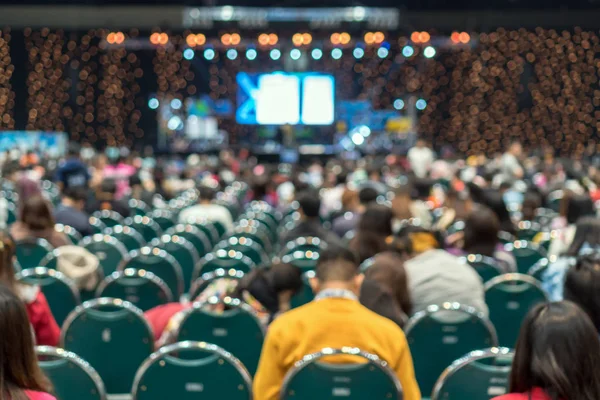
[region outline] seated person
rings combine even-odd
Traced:
[[[282,237],[282,244],[285,244],[298,238],[303,237],[318,237],[329,245],[342,246],[341,241],[337,235],[323,228],[320,218],[319,212],[321,207],[321,201],[318,192],[311,190],[306,190],[296,195],[296,200],[299,204],[300,222],[290,231]]]
[[[392,228],[393,212],[388,206],[373,204],[368,207],[361,217],[354,237],[350,242],[350,246],[357,254],[359,258],[359,264],[381,252],[385,251],[388,247],[387,240],[392,234]]]
[[[455,302],[473,307],[487,316],[488,308],[485,302],[483,283],[481,278],[471,266],[462,262],[455,256],[440,248],[440,241],[433,233],[422,228],[409,226],[400,231],[400,238],[406,241],[408,245],[407,252],[410,258],[404,265],[408,277],[409,291],[413,307],[412,312],[416,313],[424,310],[430,305],[437,305],[447,302]]]
[[[10,233],[15,241],[19,241],[27,239],[37,238],[47,240],[54,248],[70,244],[70,240],[62,233],[58,232],[54,229],[55,224],[50,205],[47,200],[40,195],[34,195],[30,197],[26,197],[22,204],[18,220],[10,228]]]
[[[289,264],[277,264],[269,269],[256,269],[246,275],[240,280],[223,278],[213,282],[193,301],[202,303],[215,296],[221,300],[228,296],[241,299],[252,307],[265,327],[279,314],[289,310],[291,299],[302,287],[302,273],[300,269]],[[170,303],[151,309],[144,314],[151,325],[155,336],[156,348],[172,343],[176,340],[175,335],[184,316],[182,312],[189,308],[192,304]],[[216,305],[214,311],[223,311],[223,305]]]
[[[127,218],[131,216],[131,212],[130,208],[126,202],[120,200],[116,200],[117,186],[116,181],[112,179],[104,179],[100,185],[96,193],[96,200],[89,205],[88,210],[92,213],[96,211],[108,210],[116,212],[124,218]]]
[[[370,187],[362,188],[358,193],[358,196],[353,196],[350,198],[346,208],[346,212],[342,215],[333,221],[333,231],[340,237],[344,237],[349,232],[354,230],[358,224],[367,207],[368,206],[376,201],[378,194],[376,190]]]
[[[589,316],[599,333],[600,331],[600,253],[595,252],[578,258],[576,264],[569,269],[566,275],[564,286],[564,299],[571,301],[581,307]]]
[[[192,220],[196,220],[199,221],[203,219],[214,222],[219,222],[225,227],[226,231],[231,231],[233,228],[233,222],[231,214],[229,210],[223,206],[218,204],[213,204],[216,195],[215,190],[205,186],[201,186],[199,189],[199,193],[198,204],[185,209],[179,214],[179,223],[185,224]]]
[[[273,322],[269,329],[263,347],[258,369],[254,378],[253,392],[255,400],[275,400],[280,398],[280,392],[285,374],[300,360],[306,355],[317,352],[327,347],[336,348],[355,347],[378,356],[387,362],[400,380],[405,400],[420,400],[421,396],[415,377],[411,354],[404,334],[398,326],[386,318],[380,316],[361,305],[358,300],[362,280],[354,254],[346,249],[336,247],[322,253],[317,266],[313,290],[317,294],[314,301],[286,313]],[[342,363],[355,362],[355,358],[342,355],[330,358],[333,363]]]
[[[54,215],[56,223],[70,226],[77,230],[82,236],[90,236],[94,232],[89,222],[89,215],[85,211],[85,206],[87,199],[87,192],[84,188],[78,187],[68,188],[64,189],[61,203],[56,209]]]

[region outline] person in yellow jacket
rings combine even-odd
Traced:
[[[358,298],[362,281],[354,254],[346,249],[336,248],[322,252],[316,271],[316,281],[313,288],[317,294],[314,301],[284,314],[273,322],[267,333],[253,386],[254,400],[279,400],[281,385],[287,372],[304,356],[328,347],[332,348],[355,347],[378,356],[387,362],[399,379],[403,388],[404,400],[420,400],[421,396],[415,376],[413,363],[409,347],[404,333],[394,322],[378,315],[360,304]],[[349,363],[358,361],[350,355],[331,356],[325,361],[335,363]]]

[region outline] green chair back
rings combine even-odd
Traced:
[[[531,307],[541,302],[547,301],[547,297],[540,284],[537,280],[527,275],[519,274],[506,274],[493,279],[485,284],[485,298],[489,309],[490,319],[496,328],[500,345],[507,347],[514,348],[520,331],[521,323]]]
[[[315,277],[315,271],[308,271],[303,274],[303,285],[299,292],[294,296],[292,297],[291,302],[291,307],[296,308],[306,304],[314,300],[315,295],[309,282],[310,279]]]
[[[489,349],[473,351],[462,358],[455,361],[452,365],[448,367],[440,377],[435,386],[431,399],[436,400],[490,400],[508,392],[509,378],[511,368],[509,363],[513,355],[512,351],[506,348],[493,348]]]
[[[243,366],[233,355],[217,346],[203,342],[191,342],[187,341],[164,347],[153,354],[143,363],[136,376],[132,391],[132,400],[147,400],[168,399],[187,400],[210,399],[243,400],[252,400],[252,388],[251,377]]]
[[[16,206],[13,202],[7,201],[6,209],[7,215],[7,219],[6,223],[8,227],[9,226],[16,222],[17,218],[17,210]]]
[[[540,233],[542,229],[541,225],[534,221],[522,221],[518,223],[517,230],[517,239],[527,241],[532,241],[536,235]]]
[[[247,226],[237,226],[233,231],[230,237],[234,237],[238,238],[245,237],[251,239],[255,242],[259,244],[267,254],[271,254],[273,249],[270,241],[267,235],[266,230],[260,230],[254,227],[245,225]]]
[[[16,279],[21,282],[32,285],[38,285],[46,298],[57,324],[61,326],[68,316],[80,303],[80,294],[75,284],[63,274],[55,270],[41,267],[24,270],[16,274]]]
[[[161,248],[174,257],[181,267],[184,284],[184,291],[187,292],[189,290],[192,276],[195,265],[199,262],[200,258],[194,246],[182,236],[174,235],[162,235],[160,239],[156,239],[152,242],[152,246]]]
[[[75,353],[91,364],[101,377],[109,394],[119,394],[130,393],[135,375],[138,368],[147,357],[154,351],[154,339],[152,331],[141,310],[129,303],[119,299],[101,298],[84,303],[70,314],[62,329],[61,342],[64,349]]]
[[[561,212],[560,211],[560,204],[561,204],[564,193],[562,190],[557,190],[550,193],[549,194],[547,198],[547,205],[549,209],[557,213]]]
[[[74,353],[65,350],[47,346],[38,346],[36,350],[39,365],[43,372],[48,378],[52,385],[57,398],[61,400],[106,400],[106,393],[104,384],[98,373],[89,364]]]
[[[403,398],[401,385],[395,374],[385,362],[375,355],[367,353],[355,348],[346,348],[339,350],[327,348],[318,353],[307,355],[288,372],[284,380],[280,395],[282,400],[304,399],[323,400],[340,397],[351,400],[378,399],[390,399],[399,400]],[[319,361],[324,357],[340,354],[356,357],[356,363],[344,364],[332,364]]]
[[[299,268],[305,272],[315,270],[319,257],[319,253],[311,250],[304,251],[298,250],[288,254],[284,255],[281,259],[282,263],[291,264]]]
[[[99,260],[104,276],[108,276],[114,272],[121,268],[121,266],[129,260],[129,255],[127,250],[121,242],[112,236],[100,234],[97,234],[90,237],[84,238],[80,244],[85,249],[96,256]]]
[[[501,231],[498,234],[498,238],[500,243],[506,244],[510,244],[515,242],[516,241],[516,237],[510,233],[509,232]]]
[[[234,269],[217,269],[217,270],[203,274],[201,277],[196,279],[191,285],[188,297],[191,301],[196,301],[196,298],[212,283],[220,279],[230,279],[239,281],[244,277],[244,273],[242,271],[238,271]]]
[[[133,228],[128,226],[119,225],[112,228],[106,229],[104,233],[115,238],[120,242],[121,242],[127,251],[128,252],[139,249],[145,246],[146,242],[142,235]]]
[[[93,216],[89,218],[89,220],[90,226],[94,234],[98,234],[103,233],[106,228],[107,228],[105,224],[99,219]]]
[[[126,225],[132,227],[141,234],[144,239],[146,243],[150,243],[154,239],[158,237],[162,234],[162,230],[160,229],[159,225],[150,218],[146,216],[141,216],[137,215],[132,218],[128,218],[125,222]]]
[[[409,321],[404,330],[409,344],[414,364],[416,377],[423,395],[430,395],[436,382],[443,371],[454,361],[470,351],[497,346],[498,342],[495,330],[491,323],[484,315],[473,308],[455,303],[445,303],[441,305],[432,305],[425,310],[414,315]]]
[[[57,232],[65,234],[68,237],[72,244],[76,245],[77,244],[82,240],[82,235],[74,228],[70,226],[61,224],[55,224],[55,229]]]
[[[142,201],[134,199],[130,199],[132,200],[129,200],[128,204],[134,215],[143,216],[147,214],[151,211],[149,206],[145,203]]]
[[[269,258],[264,251],[261,246],[256,243],[251,239],[243,237],[238,238],[234,237],[221,241],[216,247],[216,249],[222,249],[227,251],[231,250],[238,251],[252,260],[254,264],[258,267],[268,266],[269,262]]]
[[[517,262],[517,270],[519,273],[526,274],[530,268],[543,258],[546,257],[546,251],[537,244],[525,241],[517,241],[505,245],[505,250],[511,252],[514,256]]]
[[[192,225],[198,228],[202,232],[206,235],[210,242],[211,248],[219,242],[220,236],[217,231],[212,222],[204,219],[200,220],[190,219],[187,223]]]
[[[179,264],[172,255],[168,254],[165,250],[155,247],[144,247],[141,249],[130,252],[130,260],[125,264],[124,269],[128,268],[141,269],[152,273],[163,280],[172,292],[177,300],[183,293],[184,286],[181,266]]]
[[[327,244],[318,237],[301,237],[296,239],[285,244],[281,252],[281,256],[288,255],[299,251],[304,252],[309,252],[307,251],[318,253],[323,250],[327,249]]]
[[[210,240],[206,234],[195,226],[188,224],[178,224],[165,232],[165,234],[173,236],[176,235],[182,237],[188,241],[193,245],[197,252],[199,257],[203,257],[207,254],[212,250],[212,245]]]
[[[550,264],[550,262],[547,258],[543,258],[530,268],[527,274],[527,275],[531,276],[537,280],[541,282],[542,282],[543,278],[543,276],[547,270]]]
[[[504,272],[501,267],[496,260],[490,257],[485,256],[476,254],[470,254],[465,257],[461,257],[461,261],[468,263],[477,272],[484,282],[486,282],[494,278],[503,274]]]
[[[42,260],[53,251],[53,247],[44,239],[27,239],[16,242],[16,257],[22,269],[27,269],[39,267]]]
[[[195,267],[192,276],[192,282],[203,274],[214,271],[218,269],[234,269],[246,273],[255,267],[254,263],[240,252],[232,250],[228,251],[221,249],[206,255]]]
[[[220,303],[220,300],[203,303],[195,303],[192,308],[186,311],[177,334],[178,342],[191,340],[198,341],[203,341],[214,344],[235,355],[253,376],[256,371],[264,339],[264,329],[254,312],[249,306],[239,300],[226,297],[223,304],[229,308],[219,314],[209,310],[204,306]]]
[[[147,311],[157,306],[169,303],[174,301],[173,294],[167,285],[159,278],[152,273],[144,270],[138,270],[129,268],[124,271],[118,271],[105,278],[103,282],[98,286],[96,293],[96,298],[105,297],[115,298],[130,302],[143,311]]]
[[[163,232],[164,232],[173,227],[175,224],[176,219],[173,213],[167,210],[155,210],[151,215],[151,217],[159,226]]]
[[[106,227],[110,228],[115,226],[124,224],[124,218],[118,213],[114,211],[108,210],[97,211],[92,215],[103,222]]]

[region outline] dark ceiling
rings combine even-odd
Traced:
[[[600,8],[600,0],[409,0],[365,0],[361,1],[335,0],[250,0],[165,0],[161,1],[155,0],[53,0],[51,4],[80,5],[91,5],[95,6],[104,5],[187,5],[191,6],[214,5],[220,6],[225,5],[231,5],[261,7],[321,7],[326,6],[333,7],[362,6],[397,7],[412,10],[424,11],[447,10],[487,10],[536,9],[593,9]],[[17,5],[28,4],[36,4],[41,5],[48,4],[48,0],[0,0],[0,4],[13,4]]]

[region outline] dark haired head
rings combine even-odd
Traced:
[[[379,194],[378,195],[378,191],[371,187],[364,187],[366,188],[362,188],[359,192],[359,200],[362,205],[367,206],[372,203],[376,202],[377,198]]]
[[[305,217],[310,218],[318,218],[321,206],[321,201],[318,192],[311,190],[306,190],[299,193],[296,197],[296,201],[298,201],[299,206],[301,210]]]
[[[399,254],[388,251],[379,254],[374,257],[373,264],[369,267],[365,273],[365,278],[376,281],[379,285],[387,291],[392,294],[398,305],[406,315],[412,315],[412,304],[410,300],[407,275],[404,266],[403,258]]]
[[[383,251],[387,250],[388,246],[387,242],[387,238],[392,235],[392,227],[393,213],[390,208],[382,205],[373,204],[367,208],[361,217],[358,224],[355,237],[351,241],[352,248],[358,253],[360,263],[361,262]]]
[[[20,221],[33,231],[41,231],[54,228],[55,222],[51,210],[50,205],[47,200],[40,195],[36,195],[25,199],[22,205],[20,216]]]
[[[498,244],[498,236],[500,225],[497,217],[495,213],[487,207],[479,205],[475,208],[465,221],[464,238],[464,243],[463,250],[470,254],[481,254],[489,257],[493,257],[496,248]]]
[[[498,219],[500,226],[500,230],[514,234],[515,232],[515,228],[510,216],[508,209],[501,193],[496,190],[489,189],[482,191],[480,200],[476,201],[492,210]]]
[[[585,255],[578,258],[575,266],[571,267],[567,272],[564,284],[564,299],[571,301],[578,305],[588,314],[595,326],[597,331],[600,332],[600,253],[592,253],[594,254]]]
[[[352,251],[338,246],[331,246],[330,248],[321,252],[316,269],[316,278],[321,283],[336,282],[348,282],[353,280],[359,273],[358,264],[356,256]]]
[[[67,187],[63,192],[63,197],[70,199],[76,202],[85,202],[88,198],[88,194],[86,189],[82,187]]]
[[[568,250],[567,249],[566,255],[574,257],[578,255],[584,245],[596,249],[600,248],[600,218],[590,216],[579,219],[576,225],[575,235]]]
[[[538,191],[528,190],[525,194],[521,208],[522,216],[523,221],[530,221],[534,219],[536,215],[536,210],[542,206],[542,196]]]
[[[26,400],[30,398],[23,392],[27,390],[49,392],[51,388],[49,382],[39,367],[34,349],[34,341],[30,323],[24,304],[9,287],[0,284],[0,330],[3,336],[0,342],[0,397],[15,400]]]
[[[0,231],[0,284],[5,285],[15,292],[16,282],[14,270],[13,261],[15,255],[16,247],[14,240],[8,232],[4,231]]]
[[[344,170],[341,171],[341,172],[336,175],[336,185],[345,185],[347,182],[348,173]]]
[[[81,152],[81,147],[78,143],[74,142],[71,142],[70,144],[69,142],[67,154],[69,157],[79,157]]]
[[[600,366],[600,341],[598,333],[588,315],[572,302],[564,301],[553,303],[539,304],[531,309],[522,323],[520,335],[517,342],[510,380],[510,393],[526,393],[537,387],[543,388],[552,400],[566,399],[589,400],[600,400],[600,381],[597,376]]]
[[[198,190],[199,190],[199,201],[204,202],[211,202],[215,199],[216,195],[215,190],[209,187],[205,186],[200,186]]]
[[[117,191],[117,187],[116,182],[114,179],[106,179],[104,180],[103,180],[100,186],[100,191],[104,194],[111,195],[115,195]]]
[[[570,191],[565,191],[560,204],[560,214],[567,219],[568,224],[576,224],[580,218],[587,216],[591,216],[595,215],[594,203],[588,195],[576,195]]]
[[[413,193],[413,199],[419,199],[423,200],[427,199],[430,195],[432,186],[433,186],[433,181],[429,179],[416,179],[412,185]]]
[[[137,186],[142,185],[142,181],[138,173],[134,174],[129,178],[129,183],[130,187],[133,187]]]

